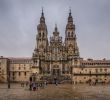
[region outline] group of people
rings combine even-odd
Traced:
[[[98,79],[94,80],[89,79],[88,81],[89,85],[94,85],[99,84],[99,83],[103,85],[105,82],[103,81],[98,81]]]
[[[37,88],[42,88],[42,89],[46,87],[47,85],[47,81],[43,81],[37,82],[30,81],[28,82],[21,82],[21,87],[25,87],[25,86],[29,88],[30,91],[35,91],[39,89]],[[57,87],[58,83],[58,80],[54,79],[54,82],[53,82]]]
[[[44,82],[30,82],[29,86],[29,90],[33,90],[34,91],[38,90],[38,88],[43,88],[47,86],[47,82],[46,81]]]
[[[45,88],[43,87],[47,86],[47,82],[46,81],[44,82],[21,82],[21,87],[26,87],[24,86],[29,87],[29,90],[33,90],[34,91],[38,89],[39,88]]]

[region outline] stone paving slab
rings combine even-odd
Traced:
[[[21,87],[20,84],[11,84],[11,89],[7,89],[7,84],[0,84],[0,100],[110,100],[110,85],[102,85],[104,86],[100,85],[95,86],[83,85],[73,85],[67,84],[63,85],[61,84],[57,86],[53,85],[49,85],[43,89],[39,89],[36,91],[29,91],[28,87],[24,86],[26,87]]]

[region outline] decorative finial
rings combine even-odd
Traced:
[[[43,12],[43,6],[42,8],[42,14]]]
[[[71,15],[71,7],[69,7],[69,15]]]
[[[55,30],[57,33],[57,24],[55,22]]]
[[[55,22],[55,26],[57,29],[57,24]]]
[[[42,16],[44,16],[43,10],[43,6],[42,9]]]

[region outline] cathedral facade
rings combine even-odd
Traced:
[[[47,75],[51,77],[49,78],[56,77],[61,79],[61,77],[67,78],[71,78],[72,70],[72,63],[73,59],[75,59],[79,58],[79,51],[76,40],[75,27],[71,13],[71,10],[68,17],[68,19],[65,31],[65,39],[63,43],[62,38],[60,35],[60,31],[59,33],[58,29],[56,25],[53,34],[53,36],[48,40],[47,36],[48,34],[47,28],[45,20],[44,13],[42,12],[40,20],[40,24],[37,27],[37,32],[38,30],[36,37],[36,47],[33,54],[33,61],[36,62],[36,60],[39,60],[40,64],[39,62],[40,68],[39,73],[44,75],[46,78],[46,74]]]
[[[61,82],[71,82],[75,84],[76,83],[86,83],[90,80],[100,82],[104,82],[109,83],[110,81],[110,60],[102,59],[104,60],[96,60],[90,59],[84,60],[84,59],[80,57],[79,50],[77,43],[77,40],[75,32],[75,25],[73,21],[72,15],[70,10],[67,21],[67,24],[65,30],[65,35],[64,42],[60,34],[60,33],[58,30],[57,25],[55,25],[55,30],[54,28],[53,36],[48,39],[48,31],[44,15],[44,12],[42,11],[40,19],[40,22],[37,27],[36,42],[34,51],[32,55],[32,57],[28,58],[22,57],[24,58],[20,58],[8,57],[8,58],[1,56],[0,59],[0,80],[1,82],[5,82],[9,81],[14,82],[29,81],[30,77],[33,78],[37,78],[33,80],[42,80],[53,81],[53,79],[56,79],[60,81]]]

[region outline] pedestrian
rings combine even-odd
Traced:
[[[22,83],[23,85],[24,88],[24,82]]]
[[[37,82],[36,84],[36,88],[38,91],[38,86],[39,86]]]
[[[58,84],[57,79],[55,83],[57,87]]]
[[[89,79],[89,85],[91,85],[91,79]]]
[[[26,88],[28,86],[28,82],[26,82]]]
[[[41,88],[43,88],[43,82],[41,82]]]
[[[44,87],[48,86],[47,85],[47,82],[45,80],[44,82]]]
[[[24,87],[24,84],[22,80],[21,85],[21,87]]]
[[[32,88],[32,83],[30,83],[29,85],[29,89],[31,92]]]
[[[36,85],[37,84],[33,83],[33,91],[36,91]]]

